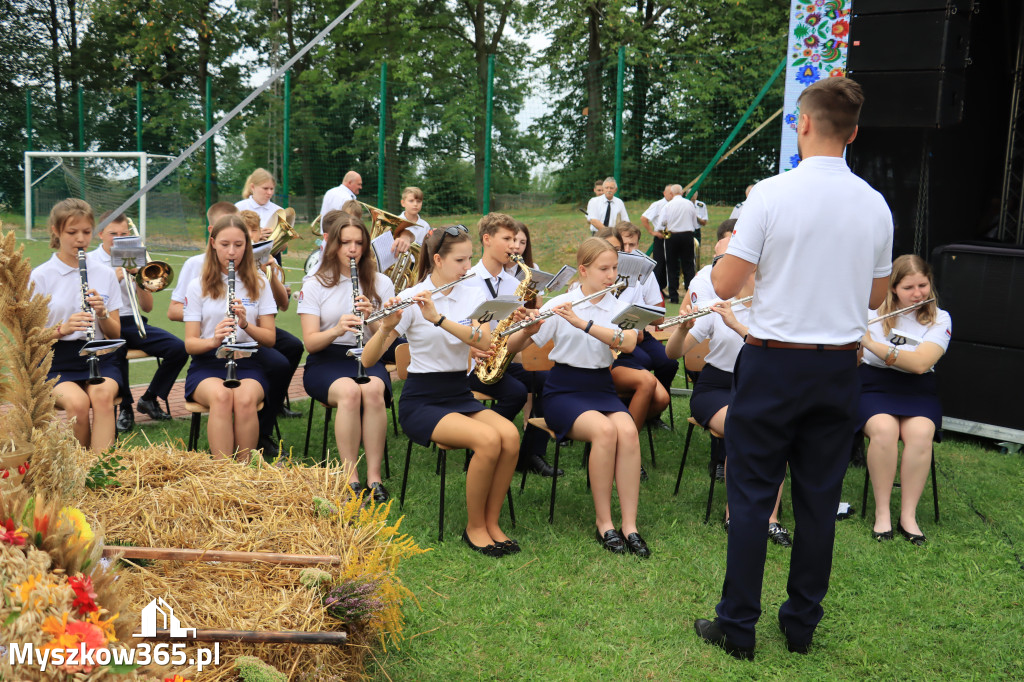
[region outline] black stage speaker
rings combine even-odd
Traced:
[[[971,23],[974,7],[972,0],[853,0],[847,68],[848,75],[862,85],[866,99],[860,120],[861,127],[947,127],[963,121],[964,110],[965,68],[970,64],[969,51]]]
[[[1024,431],[1024,412],[1022,408],[1021,383],[1024,378],[1024,350],[972,343],[957,340],[960,328],[957,315],[953,313],[953,338],[946,353],[936,366],[939,393],[944,416],[985,424]]]

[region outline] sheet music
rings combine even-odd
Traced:
[[[273,240],[265,240],[253,244],[253,252],[255,261],[258,265],[262,265],[268,262],[272,258],[271,251],[273,244]]]
[[[554,276],[549,283],[544,286],[543,293],[548,294],[556,292],[565,287],[577,274],[577,269],[565,264]]]
[[[394,235],[389,231],[385,231],[379,236],[372,240],[371,244],[375,255],[379,272],[383,273],[395,263],[396,259],[392,252],[392,246],[394,242]]]
[[[654,261],[637,251],[632,252],[618,252],[618,264],[617,268],[619,277],[626,279],[628,283],[626,288],[631,288],[635,286],[647,276],[654,269]]]
[[[665,309],[660,307],[647,306],[638,304],[630,304],[618,313],[611,321],[623,330],[642,329],[655,320],[664,317]]]
[[[536,268],[529,268],[531,274],[533,287],[539,291],[545,290],[547,284],[550,283],[554,276],[550,273],[548,273]]]
[[[496,298],[482,302],[467,318],[471,320],[476,320],[482,323],[499,321],[507,317],[524,305],[524,301],[514,296],[507,296],[503,295]]]
[[[135,236],[127,236],[123,237],[115,237],[111,249],[111,268],[117,268],[122,267],[129,270],[140,267],[146,262],[145,249],[141,237]]]

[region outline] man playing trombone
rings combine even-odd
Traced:
[[[115,238],[133,236],[127,217],[118,214],[99,234],[101,245],[88,254],[89,261],[113,268],[120,283],[123,304],[120,309],[121,325],[120,334],[125,343],[116,356],[123,378],[119,394],[122,400],[116,426],[119,432],[130,431],[134,425],[133,399],[130,386],[127,350],[140,350],[151,356],[159,359],[159,365],[148,388],[138,401],[136,409],[156,420],[169,420],[172,416],[160,406],[158,399],[166,401],[173,385],[188,359],[183,342],[171,333],[149,324],[143,313],[151,312],[153,305],[153,294],[138,284],[134,276],[138,268],[126,269],[112,264],[112,251]],[[109,210],[100,217],[101,224],[110,214]]]

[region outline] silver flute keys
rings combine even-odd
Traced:
[[[398,311],[413,305],[414,301],[410,298],[402,301],[391,306],[386,306],[375,312],[365,319],[365,324],[370,324],[386,317]],[[452,287],[477,275],[471,272],[448,284],[438,287],[427,292],[431,296],[436,293]]]

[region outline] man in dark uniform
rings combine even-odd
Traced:
[[[806,653],[823,612],[821,602],[827,592],[831,569],[836,516],[859,397],[857,350],[867,325],[867,310],[881,303],[888,287],[893,233],[891,213],[881,195],[850,171],[842,155],[855,136],[863,97],[859,84],[839,76],[814,83],[801,94],[797,133],[801,162],[796,169],[759,183],[748,197],[725,256],[711,272],[717,296],[731,299],[756,267],[756,284],[747,339],[737,361],[725,435],[729,459],[727,486],[731,512],[725,581],[715,620],[696,619],[696,634],[741,659],[753,660],[766,553],[764,532],[788,463],[791,476],[795,534],[787,590],[789,597],[779,610],[779,624],[791,652]]]

